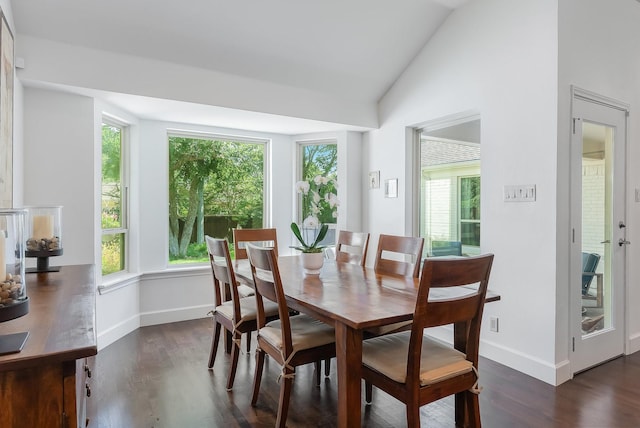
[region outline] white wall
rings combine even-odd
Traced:
[[[626,352],[631,353],[640,350],[640,313],[635,309],[640,301],[640,265],[636,262],[640,255],[640,235],[640,205],[635,200],[635,189],[640,188],[640,171],[636,166],[640,153],[638,138],[640,134],[640,79],[640,58],[638,47],[640,36],[640,4],[632,0],[613,0],[605,2],[594,0],[564,0],[559,2],[559,30],[558,139],[558,236],[569,236],[569,187],[570,99],[570,84],[631,105],[628,127],[626,221],[627,239],[633,243],[627,247],[627,264],[628,272],[626,284],[627,317],[626,336]],[[569,358],[569,322],[566,310],[569,304],[568,287],[568,272],[561,267],[568,265],[568,243],[558,240],[558,298],[556,305],[558,314],[557,361]]]
[[[24,161],[22,170],[24,178],[24,205],[62,205],[62,238],[64,254],[50,260],[50,265],[57,265],[93,263],[96,250],[93,240],[96,214],[94,207],[94,197],[93,180],[95,170],[94,165],[94,130],[93,121],[94,101],[90,98],[31,88],[24,88]]]
[[[373,238],[370,244],[375,249],[378,233],[401,234],[412,233],[411,217],[404,209],[414,191],[406,169],[414,160],[406,145],[407,128],[436,119],[469,111],[479,112],[481,121],[482,191],[482,251],[496,254],[489,287],[501,295],[502,301],[485,306],[485,321],[491,316],[500,317],[500,333],[488,331],[488,322],[483,323],[481,354],[550,383],[556,382],[555,336],[556,264],[556,218],[557,66],[557,0],[477,0],[454,12],[379,104],[380,129],[369,133],[366,138],[365,171],[381,170],[381,182],[388,178],[400,178],[398,199],[384,199],[383,188],[367,191],[368,226]],[[536,184],[537,200],[532,203],[503,203],[503,186],[511,184]]]

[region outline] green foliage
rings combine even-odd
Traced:
[[[317,145],[307,145],[303,146],[303,150],[302,181],[306,181],[310,183],[311,188],[309,193],[302,195],[302,220],[312,215],[312,205],[313,191],[320,193],[322,198],[328,193],[337,194],[337,144],[319,144]],[[325,200],[321,199],[317,204],[319,211],[317,217],[320,223],[336,223],[336,218],[333,217],[333,211]],[[314,182],[314,178],[318,176],[325,177],[329,180],[326,185],[322,185],[322,192]]]
[[[259,144],[169,136],[169,182],[170,260],[184,259],[188,257],[188,250],[195,232],[195,242],[204,243],[204,216],[217,215],[233,216],[242,227],[252,227],[256,224],[262,225],[263,191],[264,146]]]
[[[112,240],[103,241],[102,246],[102,276],[107,275],[113,273],[118,272],[122,270],[121,248],[120,243],[118,239],[110,239]]]
[[[102,210],[101,221],[103,229],[116,228],[121,227],[121,167],[122,145],[122,132],[120,128],[103,123],[102,128],[102,198]]]

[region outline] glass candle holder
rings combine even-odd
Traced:
[[[25,279],[25,249],[24,226],[26,210],[0,209],[0,322],[20,317],[28,313],[28,300]]]
[[[49,267],[49,257],[54,256],[58,256],[63,254],[61,223],[61,216],[62,206],[34,206],[27,207],[26,232],[26,246],[25,255],[28,257],[37,257],[37,268],[28,268],[26,273],[37,272],[45,272],[58,271],[60,267]]]

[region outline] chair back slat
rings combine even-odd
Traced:
[[[241,318],[239,301],[240,297],[237,288],[237,283],[230,256],[228,242],[224,239],[213,238],[209,236],[205,236],[205,240],[207,247],[213,275],[215,298],[215,306],[219,306],[226,301],[232,300],[234,308],[234,322],[238,322]]]
[[[377,273],[401,276],[411,276],[416,278],[419,276],[420,262],[422,254],[424,242],[424,238],[420,237],[411,237],[388,235],[381,234],[379,238],[378,246],[374,268]],[[396,258],[388,258],[388,253],[396,253]],[[409,261],[404,260],[408,257],[412,259]]]
[[[266,318],[264,310],[264,298],[277,303],[281,324],[281,328],[283,348],[283,355],[286,357],[293,352],[292,345],[289,311],[280,276],[277,260],[277,255],[274,248],[269,248],[261,247],[251,244],[247,244],[247,250],[255,286],[255,293],[257,305],[257,313],[258,329],[262,328],[266,323]]]
[[[256,244],[261,243],[263,247],[275,248],[276,256],[278,255],[277,236],[276,228],[250,229],[237,229],[233,228],[233,235],[235,256],[235,260],[248,259],[246,245],[250,243]]]
[[[369,233],[361,233],[341,230],[339,233],[338,240],[336,246],[336,261],[357,264],[364,266],[366,262],[366,257],[368,249]]]

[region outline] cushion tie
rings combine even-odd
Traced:
[[[478,385],[479,381],[479,374],[477,368],[473,365],[472,364],[472,369],[476,376],[476,381],[473,386],[469,389],[469,391],[477,395],[479,395],[483,387]]]

